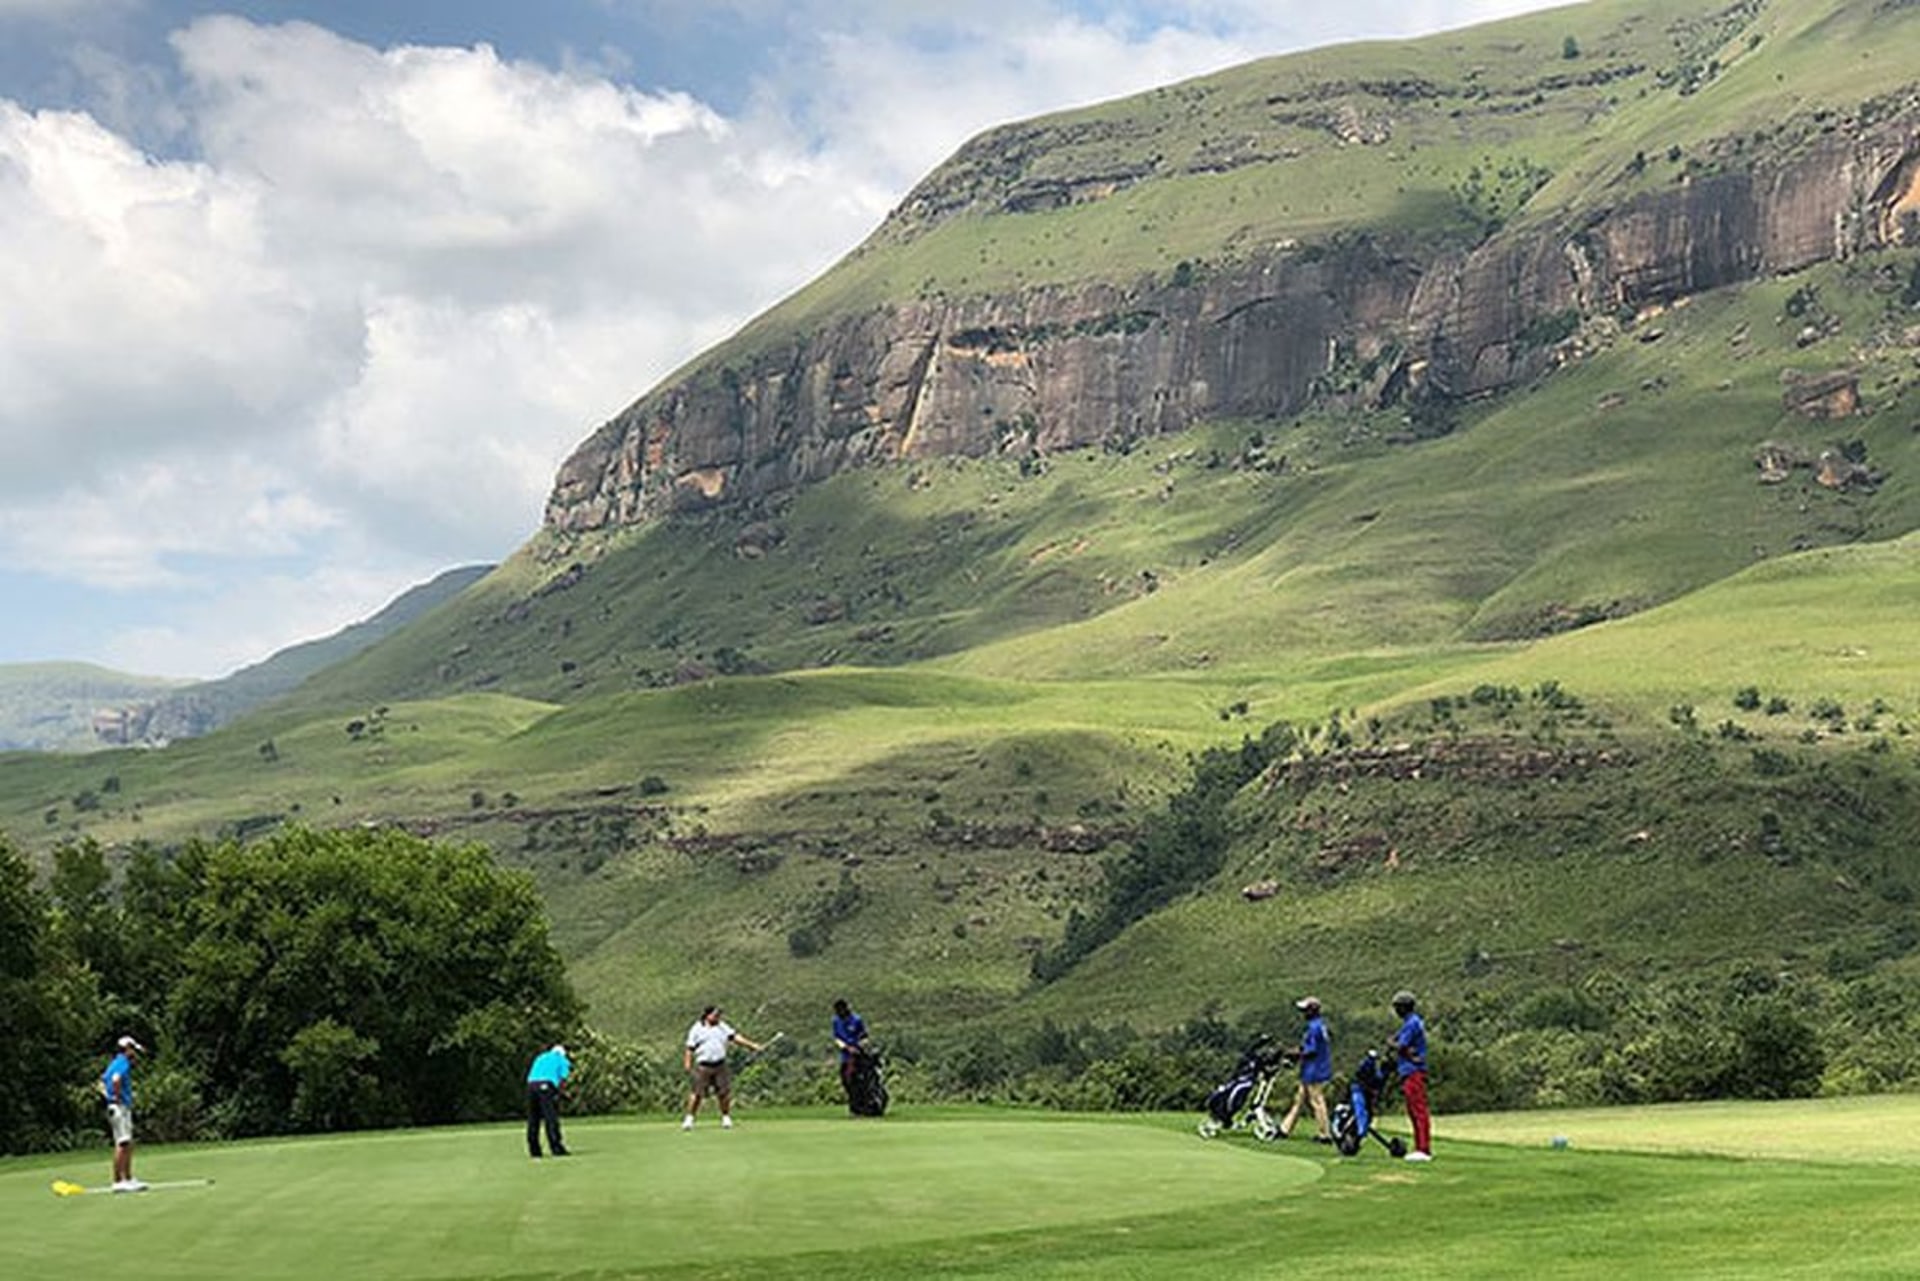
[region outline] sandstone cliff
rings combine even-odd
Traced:
[[[1842,117],[1824,111],[1779,131],[1771,146],[1756,152],[1740,137],[1703,149],[1671,183],[1651,190],[1628,179],[1575,207],[1534,214],[1471,244],[1360,226],[1309,244],[1285,243],[1204,269],[1105,282],[1025,288],[985,297],[931,296],[828,320],[792,338],[658,387],[594,433],[561,468],[546,512],[547,527],[567,534],[598,530],[707,506],[748,502],[873,461],[1059,450],[1171,431],[1211,417],[1288,415],[1329,392],[1382,405],[1406,398],[1430,403],[1489,394],[1548,369],[1585,318],[1621,315],[1760,276],[1920,241],[1920,93],[1910,90]],[[899,235],[997,191],[997,214],[1014,219],[1033,206],[1099,200],[1143,176],[1139,169],[1037,183],[1032,131],[1011,129],[961,153],[944,184],[926,183],[890,221]],[[989,158],[997,144],[1010,176],[993,188]],[[1373,146],[1380,138],[1362,132],[1339,143]]]

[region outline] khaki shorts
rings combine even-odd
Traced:
[[[109,1103],[107,1107],[109,1126],[113,1142],[117,1146],[129,1144],[133,1141],[133,1113],[131,1108],[117,1103]]]
[[[710,1092],[721,1095],[730,1094],[731,1079],[728,1065],[725,1061],[713,1064],[696,1063],[694,1070],[694,1093],[703,1097]]]

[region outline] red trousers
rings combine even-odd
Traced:
[[[1422,1071],[1401,1077],[1400,1082],[1407,1109],[1407,1113],[1414,1132],[1414,1149],[1431,1155],[1431,1126],[1427,1095],[1426,1073]]]

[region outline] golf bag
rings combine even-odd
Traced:
[[[1200,1137],[1211,1138],[1222,1132],[1239,1129],[1250,1130],[1261,1140],[1272,1140],[1280,1134],[1278,1124],[1268,1112],[1267,1102],[1284,1055],[1272,1047],[1271,1038],[1262,1035],[1243,1051],[1231,1077],[1211,1091],[1206,1101],[1207,1114],[1197,1126]]]
[[[883,1062],[879,1051],[869,1043],[863,1043],[852,1055],[852,1066],[846,1081],[849,1109],[854,1116],[883,1117],[889,1102],[889,1096],[883,1074]]]
[[[1338,1152],[1349,1157],[1357,1155],[1366,1137],[1370,1134],[1396,1158],[1405,1156],[1406,1146],[1401,1138],[1383,1136],[1372,1124],[1381,1110],[1383,1098],[1392,1080],[1391,1071],[1375,1051],[1369,1050],[1355,1069],[1348,1087],[1348,1098],[1334,1107],[1330,1120],[1333,1140]]]

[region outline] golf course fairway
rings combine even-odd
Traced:
[[[570,1121],[571,1158],[529,1161],[517,1126],[498,1125],[141,1150],[136,1168],[147,1181],[212,1178],[214,1185],[128,1195],[52,1196],[53,1179],[98,1185],[107,1167],[105,1150],[0,1160],[0,1277],[29,1281],[134,1272],[144,1281],[288,1278],[446,1278],[539,1281],[657,1277],[1334,1277],[1414,1265],[1428,1276],[1920,1276],[1920,1236],[1912,1229],[1920,1167],[1902,1152],[1920,1117],[1920,1098],[1460,1117],[1440,1128],[1438,1159],[1426,1167],[1392,1161],[1375,1145],[1349,1160],[1311,1143],[1197,1138],[1191,1116],[1068,1117],[981,1109],[917,1110],[866,1123],[825,1111],[752,1112],[728,1133],[709,1120],[690,1135],[664,1116]],[[1795,1159],[1715,1156],[1686,1142],[1693,1126],[1705,1137],[1771,1128],[1808,1136]],[[1696,1155],[1607,1150],[1597,1120],[1618,1119],[1621,1140],[1658,1126],[1662,1145]],[[1877,1119],[1830,1146],[1818,1142],[1822,1110]],[[1465,1140],[1503,1132],[1512,1143]],[[1573,1132],[1564,1148],[1542,1138]]]

